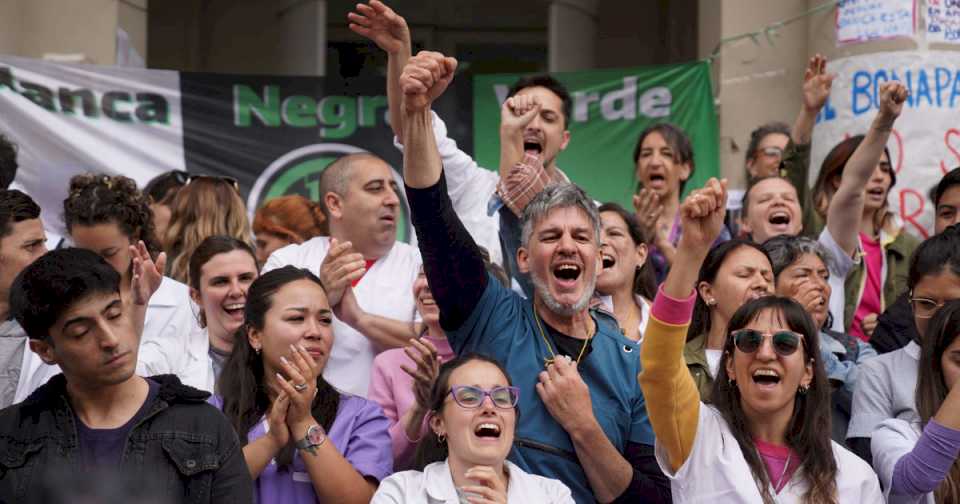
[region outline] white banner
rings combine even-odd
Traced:
[[[857,56],[830,61],[827,71],[837,74],[829,102],[822,112],[814,131],[811,161],[811,182],[815,179],[823,159],[836,144],[847,136],[865,133],[877,111],[880,84],[890,80],[898,80],[908,87],[910,95],[888,143],[892,165],[897,173],[897,183],[891,192],[889,201],[908,231],[922,238],[933,232],[933,209],[928,197],[929,191],[947,171],[960,165],[960,52],[932,51],[902,51]]]
[[[168,170],[185,169],[178,72],[84,65],[64,65],[23,58],[0,56],[0,130],[19,145],[19,170],[14,184],[35,198],[43,209],[43,218],[48,229],[62,234],[62,201],[66,196],[70,177],[78,173],[92,171],[126,175],[136,180],[141,186],[154,176]]]

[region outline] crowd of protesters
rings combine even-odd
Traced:
[[[895,80],[879,88],[878,110],[865,134],[837,140],[820,167],[809,166],[813,124],[830,95],[833,79],[820,55],[810,58],[802,83],[800,112],[793,125],[771,121],[752,132],[743,168],[748,180],[738,219],[729,219],[727,180],[685,187],[696,167],[690,138],[667,121],[637,133],[633,172],[639,184],[631,209],[593,200],[556,163],[570,141],[571,94],[549,74],[522,78],[511,87],[501,110],[499,166],[484,169],[458,147],[431,106],[455,77],[457,60],[432,51],[414,54],[405,19],[377,0],[348,14],[349,28],[388,53],[386,88],[395,146],[403,152],[402,188],[387,163],[373,154],[347,154],[322,171],[319,202],[291,195],[266,201],[250,223],[236,180],[181,172],[164,173],[142,188],[125,176],[90,173],[72,177],[62,211],[68,236],[48,244],[37,203],[18,189],[0,191],[0,502],[380,503],[795,502],[960,502],[960,226],[960,167],[931,182],[936,233],[922,242],[904,231],[886,201],[897,179],[885,146],[909,92]],[[16,147],[0,134],[0,180],[9,186],[17,171]],[[417,246],[396,240],[403,199],[408,203]],[[820,172],[811,188],[807,183],[810,169]]]

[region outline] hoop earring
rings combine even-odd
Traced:
[[[446,434],[444,433],[439,433],[441,434],[437,434],[438,441],[440,445],[445,445],[446,443]]]
[[[800,385],[798,388],[798,394],[802,396],[806,395],[809,389],[809,385]]]

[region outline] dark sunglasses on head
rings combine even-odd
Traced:
[[[464,408],[473,409],[481,406],[485,398],[489,396],[496,407],[502,409],[511,409],[517,406],[519,395],[519,388],[512,386],[501,386],[486,390],[473,386],[452,386],[450,393],[457,404]]]
[[[240,188],[238,180],[232,177],[226,176],[196,175],[190,175],[185,172],[177,171],[179,182],[181,178],[185,181],[182,182],[185,186],[196,180],[204,179],[216,181],[221,181],[230,184],[239,194]]]
[[[783,330],[772,333],[763,333],[759,331],[751,329],[741,329],[731,333],[736,348],[744,353],[750,354],[754,353],[759,349],[763,342],[764,338],[771,337],[773,348],[776,354],[786,357],[795,353],[801,344],[802,335],[788,330]]]

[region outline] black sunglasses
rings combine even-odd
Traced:
[[[791,331],[783,330],[772,333],[765,333],[752,329],[741,329],[731,333],[736,348],[744,353],[751,354],[757,351],[766,337],[771,337],[773,348],[776,354],[785,357],[794,354],[800,346],[803,336],[797,333]]]
[[[175,171],[174,173],[177,181],[185,186],[196,180],[205,179],[225,182],[229,184],[239,193],[240,189],[239,183],[237,179],[229,176],[223,176],[201,175],[203,174],[193,175],[183,171]]]

